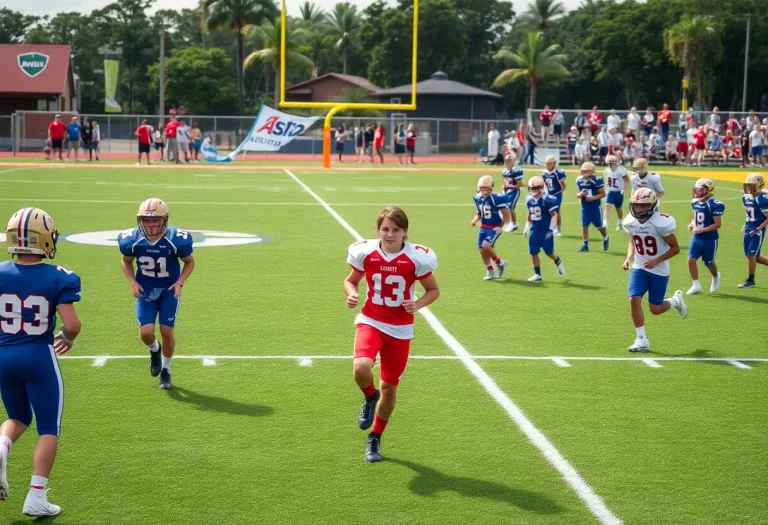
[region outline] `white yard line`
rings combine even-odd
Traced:
[[[107,363],[108,357],[106,356],[100,356],[102,357],[97,357],[93,359],[93,361],[92,366],[97,367],[102,367]]]
[[[564,368],[571,367],[570,363],[564,359],[560,357],[552,357],[551,359],[554,363],[560,367]]]
[[[497,403],[502,406],[509,416],[537,449],[541,452],[549,463],[557,470],[585,504],[601,523],[614,525],[623,523],[606,505],[602,499],[546,437],[527,417],[508,395],[502,391],[489,375],[474,361],[469,353],[443,325],[427,307],[419,311],[431,327],[468,369]],[[358,241],[364,239],[361,235],[292,172],[286,168],[285,172],[322,205],[337,221],[346,230]]]
[[[648,366],[652,368],[660,368],[663,366],[656,361],[656,360],[648,358],[643,358],[642,361],[644,363]]]
[[[729,359],[728,362],[729,363],[738,368],[745,369],[750,369],[752,368],[748,365],[738,360],[733,359]]]
[[[216,366],[216,358],[210,357],[204,357],[202,361],[203,366]]]

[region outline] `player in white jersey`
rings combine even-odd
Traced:
[[[378,239],[360,241],[350,246],[347,261],[352,270],[344,282],[347,306],[354,309],[358,303],[358,284],[365,277],[367,287],[366,300],[361,313],[357,315],[354,349],[353,374],[355,381],[366,398],[359,411],[358,426],[363,430],[373,427],[367,438],[365,459],[369,462],[381,461],[380,440],[395,406],[397,388],[406,366],[412,337],[415,312],[429,305],[439,297],[439,289],[433,273],[437,266],[436,254],[429,248],[407,242],[408,218],[401,208],[391,206],[384,209],[377,218]],[[380,390],[375,389],[372,369],[378,355],[380,358]],[[417,300],[414,293],[415,281],[420,281],[425,293]]]
[[[664,299],[670,273],[668,260],[680,252],[680,247],[674,233],[676,225],[674,218],[659,212],[657,208],[658,201],[654,192],[647,188],[639,188],[633,192],[630,201],[631,216],[624,221],[624,227],[630,236],[627,256],[623,264],[624,271],[632,268],[628,286],[630,300],[631,316],[636,329],[636,338],[633,345],[629,347],[629,352],[646,352],[650,350],[650,345],[645,333],[642,299],[647,292],[650,312],[655,315],[659,315],[674,307],[683,319],[687,316],[687,306],[684,301],[682,291],[678,289],[671,298]]]
[[[633,174],[630,180],[633,194],[637,189],[642,187],[651,189],[655,193],[657,201],[657,209],[660,209],[661,200],[664,194],[664,189],[661,182],[661,176],[655,172],[649,172],[647,169],[648,165],[647,160],[643,158],[638,158],[633,163]]]
[[[607,228],[610,208],[615,207],[618,219],[616,231],[620,230],[624,216],[623,211],[623,202],[624,194],[629,184],[629,178],[626,170],[623,166],[619,166],[619,159],[614,155],[610,155],[606,158],[607,166],[604,173],[607,187],[606,205],[603,214],[603,228]]]

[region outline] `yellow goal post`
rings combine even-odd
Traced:
[[[414,11],[413,28],[411,87],[411,100],[410,104],[394,103],[354,103],[332,102],[294,102],[285,100],[286,90],[285,78],[286,74],[286,41],[287,13],[286,0],[282,0],[281,21],[280,64],[280,94],[279,107],[290,109],[331,109],[324,120],[323,137],[323,164],[325,168],[330,168],[331,134],[331,122],[334,115],[339,112],[349,109],[391,110],[412,111],[416,110],[416,99],[418,40],[419,0],[413,0]]]

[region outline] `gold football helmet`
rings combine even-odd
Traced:
[[[642,158],[636,158],[633,163],[633,171],[641,176],[647,174],[647,169],[648,163],[646,159]]]
[[[140,206],[137,213],[137,223],[140,230],[146,237],[161,235],[166,231],[169,217],[169,210],[167,204],[162,200],[155,198],[151,198],[144,201]],[[145,222],[149,224],[144,224],[146,219],[151,219]],[[162,220],[159,223],[157,220],[158,218]]]
[[[491,193],[494,186],[494,181],[492,175],[484,175],[479,178],[477,185],[477,191],[485,196]]]
[[[754,173],[748,175],[745,182],[743,186],[744,192],[750,194],[755,195],[761,192],[765,185],[765,181],[763,176],[759,174]]]
[[[651,217],[656,211],[658,204],[658,200],[655,192],[648,188],[641,187],[634,191],[630,199],[630,209],[632,216],[638,219],[646,219]],[[646,208],[642,210],[635,209],[639,206],[642,206]]]
[[[56,246],[59,235],[55,228],[53,219],[44,210],[29,207],[21,209],[12,215],[6,226],[6,240],[8,253],[15,255],[27,254],[32,255],[40,255],[53,260],[56,253]]]
[[[580,166],[580,171],[581,175],[589,175],[590,177],[594,175],[596,170],[595,165],[591,162],[585,162]]]
[[[618,165],[619,161],[618,157],[612,154],[607,156],[605,160],[607,164],[611,170],[615,170]]]
[[[700,200],[705,199],[711,198],[714,194],[715,186],[714,182],[710,179],[706,178],[701,178],[696,181],[693,190],[693,197]]]
[[[543,193],[546,187],[545,182],[542,176],[532,176],[528,181],[528,188],[530,193],[537,197]]]

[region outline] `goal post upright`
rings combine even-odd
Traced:
[[[280,64],[280,99],[278,103],[280,108],[295,109],[331,109],[325,118],[323,132],[323,164],[325,168],[330,168],[331,130],[332,117],[340,111],[351,109],[390,110],[415,111],[416,107],[416,92],[417,76],[419,0],[413,0],[414,11],[413,26],[411,90],[411,100],[409,104],[395,103],[354,103],[332,102],[293,102],[285,100],[286,86],[286,41],[287,13],[286,0],[282,0],[281,17]]]

